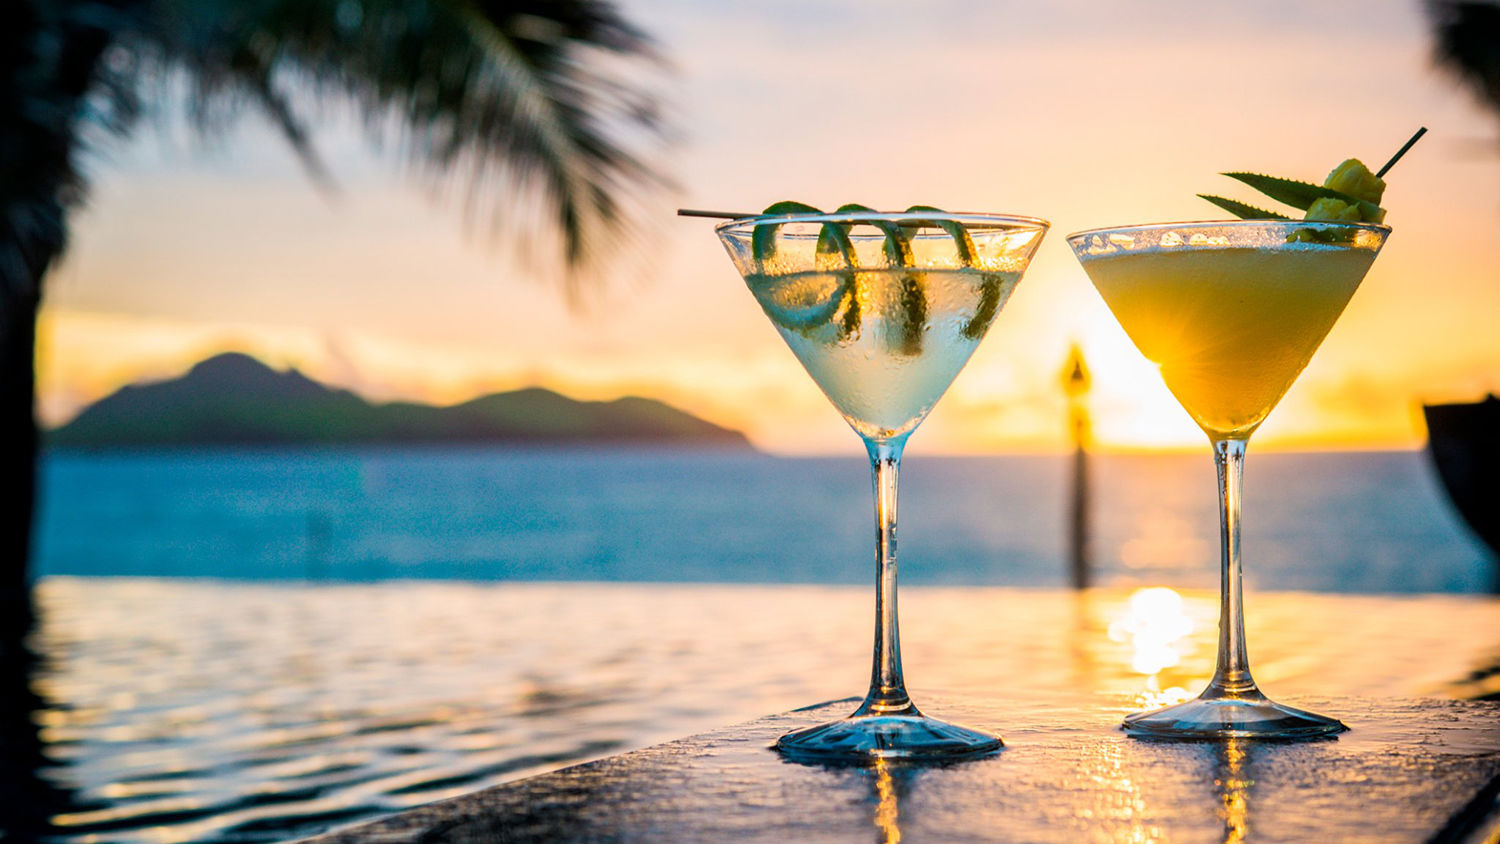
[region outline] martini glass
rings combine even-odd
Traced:
[[[897,475],[904,444],[964,366],[1016,285],[1047,229],[1047,222],[1027,217],[925,212],[911,213],[849,213],[758,216],[724,222],[715,228],[747,287],[804,368],[864,442],[873,468],[876,523],[876,616],[872,678],[866,699],[851,716],[783,735],[775,746],[788,756],[820,760],[866,760],[880,758],[949,758],[993,751],[1003,744],[998,737],[924,716],[911,701],[904,687],[897,620],[896,563]]]
[[[1235,737],[1293,739],[1325,736],[1348,729],[1338,720],[1273,702],[1258,689],[1249,669],[1242,613],[1240,522],[1242,470],[1247,441],[1302,371],[1355,292],[1391,230],[1381,225],[1335,222],[1250,220],[1152,225],[1084,231],[1067,239],[1103,299],[1142,354],[1158,366],[1167,387],[1212,441],[1219,483],[1221,523],[1221,607],[1216,672],[1198,698],[1159,710],[1129,715],[1123,725],[1128,733],[1142,737],[1195,739]]]

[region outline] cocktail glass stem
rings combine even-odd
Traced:
[[[1245,439],[1223,439],[1213,442],[1220,495],[1221,535],[1221,600],[1218,649],[1215,672],[1207,687],[1197,698],[1159,710],[1132,714],[1123,721],[1126,731],[1139,737],[1167,739],[1231,739],[1235,738],[1298,739],[1332,735],[1348,728],[1338,720],[1272,701],[1259,690],[1249,671],[1244,624],[1240,528],[1243,468],[1246,445]]]
[[[905,687],[902,669],[897,604],[897,501],[899,466],[907,434],[889,438],[865,440],[872,465],[876,522],[876,609],[872,672],[869,691],[859,708],[848,717],[788,733],[780,738],[775,747],[790,756],[824,762],[892,758],[916,760],[954,758],[995,751],[1004,744],[997,736],[924,716],[911,701]]]
[[[1243,467],[1247,441],[1240,439],[1217,440],[1213,445],[1220,494],[1221,538],[1221,602],[1217,659],[1215,673],[1203,697],[1241,697],[1260,696],[1249,669],[1244,628],[1240,530]]]
[[[871,715],[918,714],[905,689],[901,660],[897,603],[897,518],[899,466],[906,436],[866,442],[872,468],[876,518],[876,617],[871,687],[856,716]]]

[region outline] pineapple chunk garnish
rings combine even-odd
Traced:
[[[1359,207],[1331,197],[1326,197],[1314,201],[1306,211],[1305,219],[1312,220],[1347,221],[1360,222],[1363,218]]]
[[[1386,173],[1428,130],[1422,126],[1376,174],[1357,159],[1347,159],[1331,171],[1322,185],[1253,172],[1237,171],[1222,174],[1248,185],[1275,200],[1305,211],[1305,220],[1341,223],[1383,223],[1387,212],[1379,204],[1387,185],[1379,175]],[[1198,194],[1204,199],[1242,220],[1289,220],[1284,213],[1259,208],[1236,200],[1214,195]],[[1305,228],[1295,230],[1288,239],[1306,242],[1333,242],[1334,226],[1315,229]]]
[[[1385,182],[1375,175],[1359,160],[1351,158],[1343,162],[1330,173],[1324,183],[1325,187],[1362,201],[1356,204],[1333,197],[1318,198],[1308,206],[1304,219],[1379,223],[1383,221],[1386,210],[1377,206],[1385,188]]]
[[[1334,169],[1325,180],[1324,186],[1372,203],[1378,206],[1386,186],[1385,182],[1374,174],[1360,160],[1351,158],[1343,162]]]

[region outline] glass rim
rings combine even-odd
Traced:
[[[1325,230],[1334,229],[1356,229],[1389,234],[1392,230],[1391,226],[1381,223],[1327,220],[1269,219],[1233,219],[1229,220],[1201,220],[1108,226],[1075,231],[1064,236],[1065,240],[1071,242],[1079,238],[1104,234],[1190,228],[1246,228],[1284,226]]]
[[[956,222],[967,228],[972,224],[981,228],[991,228],[1012,231],[1032,231],[1047,232],[1052,224],[1043,218],[1004,212],[878,212],[860,211],[856,212],[801,212],[785,214],[761,214],[727,220],[715,225],[714,230],[719,235],[751,234],[756,226],[771,223],[779,224],[838,223],[847,224],[893,222],[937,221]]]

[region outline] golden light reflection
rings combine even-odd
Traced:
[[[1192,619],[1183,611],[1183,601],[1178,593],[1167,587],[1150,587],[1136,590],[1129,598],[1125,614],[1110,624],[1108,634],[1111,639],[1118,642],[1128,642],[1132,645],[1131,665],[1133,670],[1140,674],[1154,675],[1181,662],[1179,643],[1192,633],[1194,627]]]
[[[1182,597],[1174,590],[1164,587],[1150,587],[1136,590],[1128,599],[1124,613],[1109,624],[1108,635],[1112,641],[1129,644],[1130,670],[1147,676],[1144,690],[1139,701],[1140,705],[1153,708],[1183,701],[1191,698],[1191,693],[1179,686],[1162,687],[1160,675],[1164,670],[1178,665],[1192,646],[1191,636],[1195,626],[1192,618],[1185,612]]]
[[[875,770],[877,797],[877,804],[874,819],[875,825],[880,835],[879,840],[883,844],[898,844],[901,839],[897,791],[891,771],[891,763],[882,757],[875,760]]]
[[[1087,752],[1081,761],[1081,769],[1095,792],[1108,796],[1095,807],[1081,810],[1080,816],[1093,823],[1103,820],[1126,823],[1127,828],[1113,830],[1113,840],[1122,844],[1145,844],[1161,840],[1160,829],[1143,821],[1147,814],[1147,807],[1141,787],[1131,775],[1122,743],[1109,742]]]
[[[1223,745],[1220,768],[1215,779],[1215,785],[1219,792],[1221,805],[1220,814],[1224,821],[1224,844],[1242,844],[1248,837],[1248,792],[1253,783],[1246,773],[1247,749],[1245,739],[1228,738]]]
[[[1146,688],[1137,695],[1136,706],[1142,710],[1150,710],[1162,708],[1190,700],[1196,696],[1184,687],[1177,685],[1162,687],[1160,678],[1154,675],[1146,681]]]

